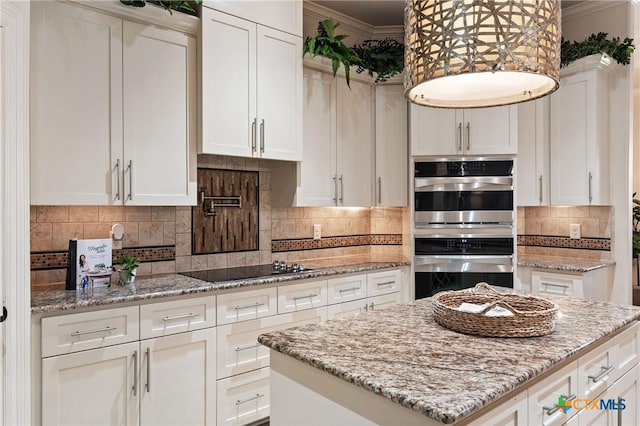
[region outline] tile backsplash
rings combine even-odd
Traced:
[[[519,207],[517,211],[518,221],[517,229],[519,254],[528,254],[609,260],[613,258],[613,247],[614,243],[612,239],[613,219],[613,206],[563,206],[561,207]],[[577,239],[570,239],[570,224],[580,224],[581,238]]]
[[[382,255],[407,255],[409,248],[408,227],[408,208],[349,208],[313,207],[276,209],[271,207],[270,161],[219,156],[199,156],[198,167],[259,171],[259,249],[254,251],[200,255],[192,255],[192,227],[190,206],[166,206],[160,207],[134,206],[31,206],[31,289],[64,289],[66,257],[69,239],[108,238],[113,224],[120,223],[124,226],[123,252],[144,254],[139,271],[140,275],[156,274],[270,263],[275,259],[293,261],[341,256]],[[313,224],[321,224],[322,240],[313,240]]]

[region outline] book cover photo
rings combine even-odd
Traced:
[[[69,256],[67,276],[67,284],[66,288],[69,290],[76,289],[82,290],[90,288],[107,287],[110,283],[112,272],[112,239],[84,239],[82,240],[70,240],[69,245]]]

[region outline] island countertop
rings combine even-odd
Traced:
[[[133,285],[113,285],[108,288],[100,288],[84,291],[79,291],[54,290],[33,292],[31,296],[31,314],[42,314],[83,308],[100,307],[120,303],[137,302],[175,296],[230,290],[242,290],[267,285],[271,285],[336,275],[372,271],[404,266],[409,264],[405,259],[399,259],[364,261],[355,263],[338,259],[306,263],[314,269],[302,272],[281,274],[245,279],[226,280],[217,282],[211,282],[179,274],[170,274],[137,279]]]
[[[433,320],[432,302],[430,298],[388,307],[378,311],[362,313],[352,317],[264,334],[259,337],[259,342],[274,350],[392,401],[442,423],[455,423],[524,384],[598,341],[640,318],[640,307],[589,301],[558,296],[551,299],[560,307],[557,324],[553,333],[547,336],[527,338],[488,338],[461,334],[442,327]]]

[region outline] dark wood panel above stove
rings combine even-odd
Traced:
[[[258,250],[259,225],[258,221],[259,213],[259,172],[198,168],[198,186],[199,194],[198,205],[192,208],[192,227],[193,231],[192,248],[192,254],[208,254],[230,252]]]

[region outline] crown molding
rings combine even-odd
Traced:
[[[332,18],[340,22],[341,27],[355,34],[361,35],[366,38],[370,38],[374,33],[375,27],[362,21],[356,19],[318,4],[311,1],[305,1],[303,4],[303,12],[304,16],[314,19],[321,20]]]
[[[594,13],[629,2],[625,0],[609,0],[607,1],[584,1],[578,4],[566,7],[562,10],[562,19],[570,20],[588,15]],[[635,0],[631,0],[632,3]]]
[[[161,7],[151,3],[147,3],[145,7],[140,8],[136,7],[127,6],[117,1],[68,0],[71,2],[102,11],[121,18],[135,21],[145,24],[152,24],[194,35],[198,33],[200,20],[198,17],[174,11],[172,15]]]
[[[608,55],[604,53],[600,53],[587,56],[579,59],[560,69],[560,77],[566,77],[580,72],[594,70],[600,70],[608,73],[612,70],[617,67],[617,63]]]

